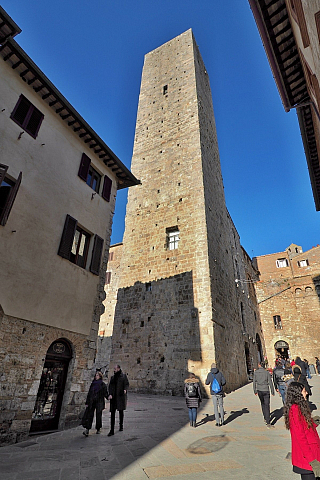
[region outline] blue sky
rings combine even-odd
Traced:
[[[144,55],[187,29],[192,28],[210,78],[227,206],[240,235],[242,244],[250,256],[255,256],[282,251],[292,243],[300,244],[305,251],[320,243],[319,214],[315,209],[306,161],[295,111],[285,113],[247,0],[173,0],[124,0],[120,2],[107,0],[75,1],[3,0],[2,5],[23,31],[15,39],[39,67],[125,164],[130,167],[140,84]],[[119,191],[113,227],[112,244],[122,241],[127,191]]]

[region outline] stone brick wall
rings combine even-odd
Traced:
[[[103,304],[104,311],[100,318],[99,331],[97,342],[97,352],[95,362],[95,367],[100,369],[107,376],[110,369],[109,365],[112,343],[112,337],[114,314],[117,301],[117,296],[119,280],[119,272],[121,257],[122,257],[123,243],[118,243],[120,244],[111,245],[109,249],[109,256],[107,266],[105,290],[105,300]]]
[[[83,408],[88,384],[91,378],[91,371],[95,350],[86,336],[12,317],[4,315],[1,324],[0,353],[0,444],[15,443],[24,439],[28,436],[42,371],[47,351],[52,342],[60,338],[66,339],[71,343],[73,350],[73,360],[70,364],[64,398],[65,406],[62,410],[59,427],[62,428],[79,424],[79,413]]]
[[[193,371],[204,381],[212,363],[216,361],[227,377],[229,391],[248,381],[245,348],[246,340],[253,363],[257,361],[256,334],[262,335],[258,317],[254,315],[256,305],[249,294],[245,267],[248,257],[243,255],[238,235],[226,208],[224,196],[209,79],[191,31],[191,29],[146,55],[142,76],[132,166],[133,174],[142,181],[142,185],[133,188],[129,191],[117,303],[115,310],[111,362],[120,363],[129,376],[131,387],[138,392],[178,394],[182,392],[183,380],[188,371]],[[167,243],[167,231],[171,228],[178,229],[180,238],[178,248],[170,250]],[[236,285],[236,262],[241,276],[241,290]],[[242,317],[246,317],[247,326],[244,332]]]
[[[273,361],[276,355],[274,346],[276,342],[282,340],[288,343],[291,357],[300,356],[308,359],[310,363],[314,363],[314,357],[320,355],[320,328],[319,324],[320,312],[320,247],[317,246],[305,252],[299,247],[299,253],[292,256],[288,250],[273,254],[261,256],[254,259],[261,274],[260,280],[256,285],[256,290],[263,327],[267,353],[269,361]],[[281,320],[281,329],[275,329],[273,317],[280,314]],[[278,268],[276,262],[282,258],[286,258],[289,266]],[[299,262],[307,259],[308,265],[304,267],[299,266]]]

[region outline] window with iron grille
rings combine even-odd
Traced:
[[[44,116],[27,98],[21,95],[12,113],[10,118],[22,128],[30,135],[34,138],[36,138],[38,134]]]
[[[274,325],[275,329],[282,329],[282,324],[280,315],[276,315],[274,316],[273,317]]]

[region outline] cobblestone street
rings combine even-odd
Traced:
[[[128,409],[125,413],[124,432],[116,431],[114,437],[108,437],[109,425],[108,407],[104,412],[102,433],[98,436],[93,429],[87,439],[82,434],[82,427],[39,437],[32,437],[27,441],[0,449],[0,480],[105,480],[109,479],[124,480],[169,479],[173,480],[192,479],[258,479],[279,480],[298,479],[297,475],[293,473],[291,463],[285,458],[290,450],[290,434],[285,430],[281,410],[281,397],[271,397],[271,408],[275,429],[268,430],[263,422],[259,400],[253,395],[252,383],[238,390],[225,397],[226,425],[220,428],[216,427],[213,415],[213,406],[211,400],[205,400],[199,412],[197,422],[201,424],[195,429],[188,425],[188,414],[184,399],[180,397],[164,397],[129,394]],[[314,376],[310,382],[313,387],[312,401],[318,406],[320,398],[320,377]]]

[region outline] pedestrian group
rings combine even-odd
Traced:
[[[274,369],[267,370],[265,362],[261,360],[253,376],[253,392],[260,400],[263,417],[267,428],[275,428],[271,423],[270,406],[270,393],[274,396],[276,392],[280,395],[284,406],[283,410],[286,428],[290,431],[292,448],[291,458],[294,472],[301,475],[301,480],[316,480],[320,475],[320,439],[316,429],[320,421],[320,417],[312,417],[311,412],[309,398],[312,394],[308,381],[311,377],[308,360],[297,357],[290,363],[287,359],[280,358],[276,360]],[[114,372],[107,386],[103,381],[102,371],[97,371],[90,386],[86,401],[86,409],[81,423],[85,429],[83,434],[87,437],[92,426],[94,415],[96,415],[96,434],[100,433],[102,426],[102,412],[105,407],[105,399],[110,400],[111,426],[108,436],[114,435],[116,411],[119,411],[119,431],[123,431],[124,411],[126,409],[129,384],[127,377],[122,371],[119,365],[114,365]],[[219,427],[225,425],[223,399],[225,395],[224,388],[226,381],[223,374],[217,367],[216,363],[212,363],[210,371],[207,376],[205,384],[210,386],[210,391],[213,402],[216,426]],[[188,409],[190,425],[193,428],[197,426],[197,411],[202,400],[200,382],[193,372],[184,380],[184,393]],[[316,371],[320,376],[320,361],[316,356]]]

